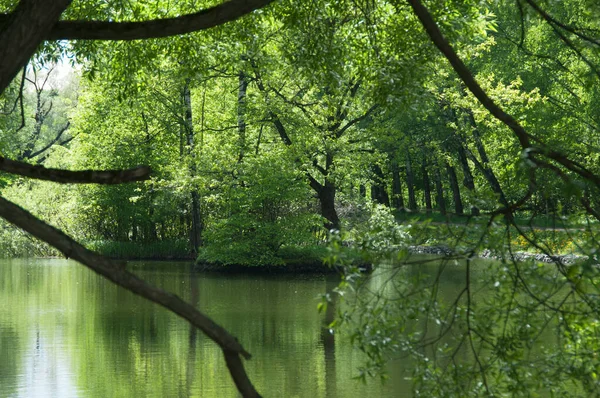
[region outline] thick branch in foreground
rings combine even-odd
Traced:
[[[62,13],[70,4],[72,0],[21,0],[13,12],[5,17],[0,23],[0,93],[2,93],[35,51],[39,44],[48,34]]]
[[[199,329],[220,346],[225,356],[228,367],[236,385],[244,397],[255,397],[259,396],[247,376],[240,356],[250,359],[250,355],[233,336],[228,333],[225,329],[191,305],[175,295],[151,285],[126,270],[125,263],[106,258],[87,249],[59,230],[40,220],[25,210],[0,196],[0,216],[39,239],[51,245],[59,250],[67,257],[75,260],[127,290],[164,307],[183,318]]]
[[[485,92],[477,82],[468,68],[457,55],[453,48],[443,35],[425,6],[418,0],[407,0],[433,42],[444,55],[451,64],[453,68],[471,92],[491,114],[510,128],[516,135],[523,149],[530,147],[530,139],[529,135],[517,120],[500,108]]]
[[[541,17],[549,23],[557,26],[575,35],[584,40],[597,46],[600,46],[600,40],[584,34],[581,29],[573,26],[570,26],[561,22],[542,9],[539,5],[532,0],[525,0]]]
[[[469,70],[456,53],[450,44],[443,35],[427,9],[419,0],[407,0],[433,42],[444,55],[451,64],[455,71],[468,88],[479,101],[490,113],[514,132],[524,150],[524,155],[535,164],[540,165],[540,163],[534,158],[534,154],[541,154],[557,162],[567,169],[575,173],[589,181],[593,182],[600,188],[600,176],[578,163],[571,160],[565,155],[557,151],[553,150],[542,144],[542,148],[535,148],[530,146],[530,139],[539,142],[540,140],[532,136],[519,124],[517,120],[498,106],[486,93],[479,85]]]
[[[274,0],[232,0],[198,12],[177,17],[135,22],[78,21],[58,21],[44,39],[49,40],[133,40],[168,37],[185,34],[218,26],[241,17],[272,2]]]
[[[150,177],[151,169],[146,166],[141,166],[130,169],[122,170],[89,170],[73,171],[61,169],[46,168],[39,165],[33,165],[0,157],[0,170],[9,173],[25,177],[62,183],[85,183],[108,184],[118,184],[122,183],[146,180]]]

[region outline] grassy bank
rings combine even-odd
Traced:
[[[515,252],[546,253],[559,255],[570,254],[585,254],[590,248],[590,242],[598,241],[600,234],[598,226],[592,225],[585,226],[564,222],[563,227],[552,227],[537,225],[533,223],[526,224],[517,222],[517,226],[512,225],[508,226],[501,219],[488,226],[489,217],[485,221],[481,218],[464,219],[460,222],[453,222],[443,223],[423,218],[414,218],[403,222],[411,225],[411,235],[416,238],[415,244],[427,246],[444,246],[462,249],[476,248],[478,250],[488,249],[500,252]]]
[[[453,213],[447,213],[445,216],[438,212],[430,212],[418,211],[414,212],[402,211],[394,211],[394,216],[399,223],[414,222],[448,223],[453,224],[487,224],[489,217],[488,215],[475,216],[465,215],[460,215]],[[532,215],[525,212],[515,214],[514,218],[516,225],[523,227],[531,227],[541,229],[576,229],[585,228],[588,224],[586,220],[581,219],[574,217],[563,217],[556,215]]]
[[[221,258],[205,251],[201,251],[197,262],[198,268],[202,270],[219,272],[284,273],[325,273],[338,272],[338,270],[329,266],[326,262],[330,258],[331,254],[327,246],[321,245],[313,245],[309,246],[284,246],[269,255],[270,263],[255,263],[253,256],[248,263],[242,260],[250,258],[241,256],[237,258],[225,257]],[[348,248],[346,254],[351,262],[369,269],[371,267],[367,264],[363,264],[359,251],[355,249]]]
[[[86,242],[85,245],[88,249],[95,251],[103,255],[113,258],[137,260],[138,259],[155,259],[159,260],[180,259],[193,259],[189,254],[188,242],[184,240],[174,240],[172,241],[142,242],[126,242],[98,241]]]

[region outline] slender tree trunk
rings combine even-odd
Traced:
[[[257,141],[255,149],[255,155],[258,156],[260,150],[261,140],[262,138],[264,125],[261,124],[259,131],[258,138],[257,136]]]
[[[423,149],[423,153],[421,166],[423,178],[424,193],[424,197],[426,206],[426,212],[429,213],[432,211],[432,202],[430,184],[429,176],[428,171],[427,157]]]
[[[475,190],[475,186],[473,176],[470,167],[468,163],[466,152],[461,142],[457,142],[458,156],[460,162],[464,177],[463,184],[469,191],[474,192]],[[473,205],[471,207],[471,214],[474,216],[478,216],[480,213],[480,209]]]
[[[196,176],[195,153],[195,140],[192,116],[191,96],[190,87],[190,79],[188,78],[185,82],[183,90],[183,99],[185,116],[184,119],[186,135],[186,141],[190,158],[189,172],[192,177]],[[197,189],[193,186],[191,194],[191,213],[192,217],[191,224],[190,237],[191,255],[196,256],[198,252],[198,248],[202,245],[201,236],[203,228],[203,223],[200,212],[199,203],[199,195]]]
[[[238,82],[239,86],[238,88],[237,111],[238,137],[238,163],[242,162],[245,154],[246,142],[246,96],[248,84],[248,80],[246,74],[241,70],[238,75]]]
[[[489,160],[478,129],[475,119],[471,110],[467,110],[467,118],[472,127],[472,133],[479,156],[482,162],[475,165],[478,166],[494,192],[499,195],[500,202],[505,206],[508,207],[508,202],[497,178],[495,174],[489,165]]]
[[[440,169],[439,171],[439,166],[435,168],[435,179],[436,195],[436,199],[437,205],[442,215],[446,215],[447,213],[442,183]]]
[[[152,202],[153,192],[149,192],[150,200],[150,204],[148,210],[148,217],[147,224],[146,239],[150,241],[154,242],[158,240],[157,226],[154,220],[154,208]]]
[[[405,208],[404,199],[402,194],[402,190],[400,174],[400,168],[396,160],[392,160],[392,201],[393,207],[399,210],[404,210]]]
[[[414,185],[414,176],[412,168],[411,160],[409,152],[407,150],[406,155],[406,166],[407,184],[409,199],[409,209],[412,211],[416,211],[417,209],[416,199]]]
[[[366,196],[366,189],[365,185],[361,184],[359,186],[359,193],[360,197],[365,198]]]
[[[448,164],[446,164],[447,171],[453,195],[455,209],[455,213],[460,215],[464,214],[462,200],[460,194],[460,189],[458,181],[454,167],[453,167]]]
[[[132,220],[132,226],[131,241],[133,242],[137,242],[138,240],[138,228],[136,223],[134,218],[134,220]]]

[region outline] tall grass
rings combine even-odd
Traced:
[[[167,241],[145,242],[125,242],[103,241],[94,241],[86,243],[86,247],[99,253],[110,257],[128,259],[165,259],[190,258],[188,244],[187,240],[171,240]]]

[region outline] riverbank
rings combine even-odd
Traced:
[[[258,264],[254,265],[241,263],[220,261],[217,259],[207,258],[201,253],[196,262],[196,266],[199,271],[211,272],[234,273],[284,274],[294,273],[317,274],[340,273],[342,268],[335,266],[330,266],[326,263],[331,255],[329,248],[324,245],[313,245],[311,246],[286,246],[281,248],[274,253],[275,262]],[[354,248],[347,248],[344,254],[344,258],[345,263],[353,264],[365,270],[371,270],[372,266],[363,261],[360,251]]]
[[[230,264],[226,265],[202,262],[195,264],[194,269],[200,272],[205,272],[231,274],[332,274],[341,272],[340,267],[330,267],[324,264],[324,260],[319,262],[303,263],[295,263],[276,265],[265,265],[252,267],[238,264]]]
[[[489,249],[485,249],[475,255],[478,258],[498,260],[507,259],[520,262],[532,260],[544,263],[548,263],[559,262],[563,264],[572,264],[578,261],[585,260],[588,258],[587,256],[571,254],[559,255],[554,255],[550,256],[545,254],[526,252],[521,252],[507,253],[503,256],[493,252]],[[455,256],[460,254],[446,246],[411,246],[408,251],[414,254],[421,254],[447,256]]]
[[[330,254],[326,246],[318,246],[314,247],[296,248],[284,251],[277,264],[271,264],[251,265],[202,260],[202,255],[196,259],[188,255],[161,255],[139,256],[135,253],[127,253],[130,255],[108,255],[112,258],[129,261],[178,261],[194,263],[194,269],[201,272],[232,274],[334,274],[342,272],[342,268],[338,266],[330,266],[326,263]],[[498,260],[506,259],[519,262],[533,260],[538,262],[547,263],[559,262],[563,264],[571,264],[589,258],[586,256],[573,254],[555,255],[550,256],[545,254],[521,251],[510,253],[500,254],[489,249],[485,249],[475,254],[475,257],[483,259]],[[411,254],[440,256],[445,257],[464,257],[466,253],[457,251],[445,245],[433,245],[429,246],[411,246],[407,249]],[[372,264],[365,262],[358,250],[348,246],[344,262],[353,264],[367,272],[372,271]]]

